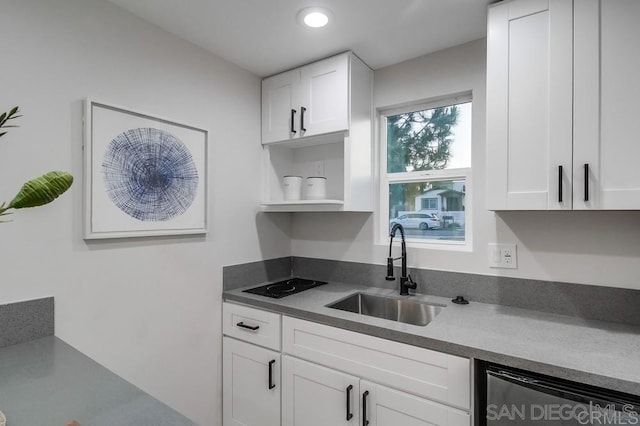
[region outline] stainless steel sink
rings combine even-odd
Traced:
[[[405,298],[399,298],[382,296],[363,293],[356,293],[326,306],[327,307],[360,314],[416,325],[421,326],[425,326],[431,322],[440,312],[445,306],[418,301]]]

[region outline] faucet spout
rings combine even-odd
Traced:
[[[403,226],[396,222],[391,229],[390,236],[389,255],[387,259],[387,273],[386,280],[390,281],[395,280],[393,273],[393,262],[398,259],[401,259],[400,295],[409,295],[408,289],[416,289],[417,285],[407,273],[407,254],[404,230]],[[401,258],[392,258],[392,249],[393,239],[399,229],[401,237]]]

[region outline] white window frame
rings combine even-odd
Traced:
[[[460,251],[472,251],[472,230],[473,188],[472,179],[473,157],[471,167],[464,168],[394,173],[387,173],[387,117],[417,111],[449,106],[473,101],[471,92],[404,105],[400,107],[385,108],[378,111],[379,130],[378,137],[379,144],[378,171],[379,180],[378,239],[380,244],[389,245],[389,189],[389,184],[395,184],[449,180],[464,180],[466,185],[465,198],[465,241],[445,240],[429,240],[407,237],[406,242],[411,247],[429,249]],[[473,138],[471,144],[473,150]]]

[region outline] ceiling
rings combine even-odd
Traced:
[[[346,50],[352,50],[372,68],[377,69],[439,50],[481,38],[486,35],[486,9],[491,0],[108,0],[178,36],[204,48],[260,76],[267,76]],[[320,6],[328,8],[334,16],[329,25],[322,29],[305,28],[296,21],[296,13],[307,6]]]

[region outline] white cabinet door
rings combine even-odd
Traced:
[[[574,2],[575,24],[575,41],[574,72],[575,90],[574,125],[574,209],[640,210],[640,176],[638,164],[640,157],[640,140],[635,127],[639,109],[640,81],[637,74],[640,67],[640,50],[637,45],[640,38],[640,0],[581,0]]]
[[[280,426],[280,405],[281,401],[280,362],[281,355],[276,352],[224,336],[223,341],[223,422],[224,426]]]
[[[362,420],[362,424],[368,422],[368,426],[471,426],[471,417],[468,412],[461,411],[403,392],[362,380],[360,384],[360,393]]]
[[[571,209],[572,143],[572,0],[515,0],[490,7],[488,14],[487,57],[487,114],[488,208],[492,210],[528,210]]]
[[[282,426],[324,426],[357,425],[359,418],[358,396],[359,392],[359,378],[352,376],[291,357],[283,356]]]
[[[310,136],[347,130],[349,125],[349,53],[326,59],[301,68],[301,92],[300,96],[301,116],[301,136]]]
[[[457,410],[428,400],[362,380],[360,384],[360,391],[362,420],[361,424],[372,426],[470,426],[471,422],[469,413]]]
[[[300,85],[300,70],[294,70],[265,79],[262,83],[262,143],[268,143],[288,140],[300,136],[299,120],[300,114],[299,101]]]

